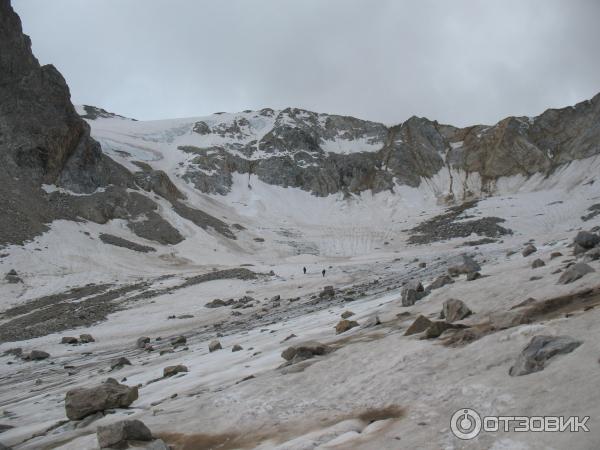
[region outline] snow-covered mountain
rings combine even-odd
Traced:
[[[64,79],[53,66],[39,66],[8,0],[0,0],[0,375],[0,448],[83,450],[116,445],[158,450],[221,449],[399,449],[596,449],[600,432],[594,421],[587,433],[481,433],[475,440],[459,440],[448,428],[454,412],[471,407],[483,415],[600,416],[597,325],[600,321],[600,182],[600,95],[571,107],[549,110],[535,117],[510,117],[494,125],[459,128],[416,117],[396,126],[296,109],[248,111],[182,119],[138,121],[91,106],[72,106]]]

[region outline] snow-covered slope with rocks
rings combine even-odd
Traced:
[[[572,107],[547,111],[534,118],[510,117],[495,125],[458,128],[417,117],[392,127],[358,119],[294,109],[250,111],[184,119],[137,121],[91,106],[71,107],[65,82],[53,68],[39,66],[7,0],[0,0],[0,46],[2,50],[0,128],[12,141],[0,143],[3,215],[0,219],[0,443],[16,449],[96,449],[107,440],[103,427],[138,418],[150,428],[155,441],[134,442],[130,448],[176,449],[488,449],[499,450],[594,449],[600,441],[598,382],[600,303],[600,95]],[[473,408],[483,415],[591,416],[588,433],[483,432],[474,440],[460,441],[450,431],[450,416],[462,408]],[[47,72],[53,75],[56,96],[46,96],[37,79]]]

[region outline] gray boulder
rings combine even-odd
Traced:
[[[189,371],[186,365],[175,365],[173,366],[169,366],[164,368],[163,371],[163,377],[168,377],[176,375],[176,374]]]
[[[241,345],[237,344],[235,344],[232,348],[232,352],[235,352],[243,350],[243,347]]]
[[[65,399],[65,408],[67,417],[72,420],[79,420],[91,414],[108,409],[128,407],[132,403],[138,398],[138,390],[137,386],[131,387],[119,383],[110,377],[106,382],[98,386],[90,388],[78,388],[67,391]]]
[[[218,340],[214,340],[209,343],[209,352],[213,352],[222,349],[222,347],[219,341]]]
[[[22,359],[36,361],[43,360],[49,358],[50,354],[44,351],[38,350],[33,350],[27,354]]]
[[[66,337],[62,337],[61,342],[61,344],[76,344],[78,343],[78,339],[76,337],[68,336]]]
[[[97,429],[97,437],[100,448],[105,448],[118,447],[127,445],[127,441],[152,441],[152,433],[144,423],[139,420],[123,420],[107,425],[100,425]]]
[[[597,234],[591,233],[587,231],[581,231],[574,237],[574,244],[579,246],[586,250],[592,249],[593,248],[600,243],[600,238]]]
[[[532,244],[528,244],[524,249],[522,252],[522,254],[525,258],[526,257],[536,252],[537,250],[537,248]]]
[[[22,283],[23,281],[22,280],[14,269],[11,269],[5,276],[5,280],[9,283],[15,284],[18,283]]]
[[[137,339],[136,344],[137,347],[141,349],[144,349],[146,346],[146,344],[150,343],[150,338],[146,336],[145,336]]]
[[[590,273],[595,272],[595,270],[586,263],[576,263],[570,267],[565,270],[561,275],[558,282],[560,284],[568,284],[573,282],[577,280]]]
[[[534,269],[545,266],[546,265],[544,261],[538,258],[539,259],[534,260],[531,266]]]
[[[91,334],[81,334],[79,338],[79,341],[82,343],[90,343],[95,342],[95,340]]]
[[[448,299],[443,304],[443,308],[441,314],[441,318],[446,320],[448,322],[453,322],[461,320],[467,317],[473,313],[462,300],[456,299]]]
[[[559,354],[563,354],[570,353],[583,343],[568,336],[539,336],[534,336],[518,357],[515,363],[509,370],[509,375],[514,376],[520,376],[543,370],[548,360]]]
[[[111,370],[116,370],[120,369],[126,365],[131,365],[131,363],[127,358],[123,357],[118,357],[120,358],[113,359],[111,362]]]

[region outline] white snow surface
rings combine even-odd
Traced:
[[[230,441],[224,448],[323,449],[595,449],[600,441],[599,308],[499,331],[465,346],[450,349],[437,341],[402,335],[418,313],[435,318],[448,298],[460,298],[476,313],[465,322],[478,323],[495,311],[505,311],[529,297],[544,299],[600,286],[600,262],[589,263],[597,271],[569,285],[556,285],[559,274],[552,273],[571,259],[570,243],[578,230],[600,225],[600,216],[584,223],[581,218],[591,204],[600,203],[599,158],[575,161],[549,176],[513,177],[497,180],[494,196],[482,198],[468,216],[500,216],[513,234],[477,248],[459,246],[463,241],[479,239],[478,235],[420,246],[408,245],[409,229],[445,211],[441,198],[483,192],[479,177],[445,169],[416,188],[397,186],[393,192],[319,198],[301,190],[267,185],[253,176],[236,175],[230,195],[204,195],[180,178],[181,166],[190,157],[176,148],[181,145],[227,145],[227,138],[202,136],[190,130],[200,119],[212,127],[244,118],[251,124],[241,132],[246,143],[259,139],[273,127],[273,119],[253,112],[141,123],[117,118],[91,120],[92,133],[107,154],[133,171],[135,159],[165,171],[187,198],[187,203],[229,223],[244,225],[235,241],[197,227],[175,214],[165,200],[158,200],[161,214],[187,238],[179,245],[165,246],[136,237],[120,219],[102,225],[89,222],[54,221],[49,232],[24,245],[1,249],[0,272],[16,269],[24,284],[0,283],[0,309],[90,283],[109,283],[119,286],[145,280],[155,288],[175,286],[187,277],[246,264],[254,272],[276,274],[247,281],[232,279],[211,281],[136,301],[93,326],[0,345],[0,354],[9,348],[42,349],[52,354],[48,360],[28,363],[9,356],[0,356],[1,423],[15,426],[0,435],[0,441],[17,449],[97,449],[96,426],[126,418],[138,418],[173,444],[177,439]],[[485,415],[590,415],[590,433],[483,433],[472,441],[460,441],[450,433],[449,419],[456,410],[469,407]],[[120,409],[82,428],[65,422],[64,397],[69,388],[97,385],[110,376],[130,385],[141,384],[138,400],[128,409]],[[417,277],[428,285],[442,262],[465,251],[482,263],[482,278],[469,283],[462,279],[433,292],[410,308],[400,306],[401,279]],[[507,371],[532,335],[569,335],[585,343],[574,352],[554,358],[542,372],[511,378]],[[337,346],[335,353],[313,359],[302,371],[290,372],[278,368],[284,361],[279,355],[288,345],[312,339]],[[329,284],[344,291],[374,281],[356,300],[293,315],[294,297],[308,299]],[[168,339],[181,334],[188,336],[188,347],[165,355],[135,348],[139,336]],[[248,294],[261,302],[234,318],[229,307],[210,309],[203,306],[214,298],[240,298]],[[142,253],[100,243],[98,234],[109,233],[158,249],[153,253]],[[346,309],[361,326],[376,313],[384,324],[373,328],[358,327],[338,336],[333,328]],[[282,295],[281,313],[273,323],[255,325],[251,316],[268,306],[273,295]],[[247,325],[218,337],[224,349],[210,354],[207,343],[218,336],[214,323],[241,320]],[[370,423],[359,418],[366,410],[385,407],[401,408],[403,415]],[[60,345],[60,337],[91,333],[97,342],[76,346]],[[147,384],[162,375],[164,366],[186,364],[189,373]],[[109,360],[126,355],[133,364],[111,373]],[[327,151],[352,152],[356,143],[327,143]],[[524,259],[519,250],[532,238],[539,251]],[[536,258],[544,259],[546,266],[533,270],[530,263]],[[550,254],[558,250],[566,256],[550,260]],[[233,344],[243,345],[243,351],[231,353]],[[427,264],[427,269],[419,269],[415,258]],[[185,319],[166,319],[185,314],[194,315]],[[283,342],[292,333],[298,337]]]

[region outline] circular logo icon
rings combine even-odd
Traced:
[[[480,433],[482,426],[482,421],[480,415],[474,409],[464,408],[466,409],[461,409],[455,412],[452,417],[450,423],[451,430],[456,437],[463,440],[469,440],[475,438]]]

